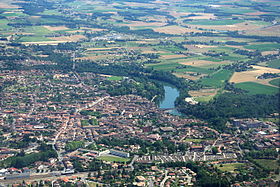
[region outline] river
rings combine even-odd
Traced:
[[[159,108],[164,109],[171,109],[167,111],[170,111],[168,112],[174,115],[181,115],[181,113],[176,110],[178,109],[175,109],[175,101],[178,96],[179,96],[179,92],[178,89],[169,85],[164,85],[165,94],[164,99],[160,102],[159,107]]]

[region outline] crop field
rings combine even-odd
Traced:
[[[274,79],[270,81],[269,80],[269,84],[279,87],[280,87],[280,78],[275,78],[277,79]]]
[[[249,49],[263,51],[271,51],[277,49],[279,49],[280,48],[280,44],[276,43],[268,43],[264,44],[256,44],[245,46],[246,49]]]
[[[270,85],[269,82],[272,79],[260,79],[256,78],[258,77],[265,73],[280,73],[280,69],[271,68],[259,66],[251,66],[254,68],[251,70],[240,72],[235,72],[229,81],[230,82],[236,83],[249,82],[253,82],[266,85]]]
[[[200,81],[201,84],[206,86],[209,87],[218,88],[222,86],[225,82],[227,80],[231,77],[232,73],[231,71],[227,70],[223,70],[216,72],[210,75],[209,76],[209,77],[202,78]]]
[[[226,70],[225,66],[250,61],[253,57],[235,51],[241,50],[249,52],[260,51],[263,57],[271,55],[278,55],[279,44],[272,39],[264,42],[255,37],[245,37],[249,35],[270,36],[280,36],[280,26],[274,23],[271,17],[275,17],[275,21],[280,21],[277,15],[279,3],[275,1],[266,1],[268,6],[260,8],[257,1],[235,1],[234,4],[226,1],[215,4],[211,1],[159,1],[135,1],[131,2],[123,1],[112,2],[75,0],[64,3],[68,8],[66,12],[59,8],[41,10],[34,14],[26,14],[21,7],[11,4],[13,0],[2,0],[0,4],[1,13],[0,26],[1,37],[6,37],[13,42],[17,42],[27,45],[55,45],[68,42],[78,42],[81,46],[83,53],[75,58],[79,60],[102,61],[108,61],[116,63],[122,62],[125,57],[136,63],[143,63],[145,67],[171,72],[176,76],[195,81],[202,85],[202,89],[190,93],[197,95],[196,100],[207,101],[213,98],[218,91],[210,92],[204,91],[210,88],[222,90],[224,83],[228,80],[240,86],[240,83],[252,82],[266,86],[270,89],[278,88],[276,80],[268,79],[261,80],[256,78],[264,73],[278,73],[280,66],[279,59],[274,58],[255,63],[254,69],[235,73],[233,69]],[[72,19],[73,10],[81,13],[78,19]],[[158,54],[154,59],[149,59],[149,54]],[[242,37],[233,34],[236,30]],[[124,51],[135,56],[124,55]],[[272,69],[263,69],[267,67]]]
[[[279,88],[274,87],[261,84],[254,82],[243,82],[241,83],[235,84],[236,87],[244,90],[248,92],[248,94],[253,94],[251,95],[258,94],[265,94],[269,95],[278,93],[279,92]]]
[[[168,34],[175,34],[179,35],[181,34],[193,32],[196,33],[201,33],[202,31],[195,29],[189,28],[178,26],[167,26],[163,27],[160,27],[152,29],[157,32]]]

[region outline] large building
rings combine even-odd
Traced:
[[[111,149],[110,152],[111,155],[117,156],[121,157],[126,158],[130,157],[130,154],[125,152],[115,150]]]

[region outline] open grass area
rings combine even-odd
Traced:
[[[278,79],[274,79],[269,82],[271,84],[275,86],[276,86],[280,87],[280,78],[276,78]]]
[[[51,31],[41,26],[31,26],[33,27],[29,26],[31,27],[27,27],[23,30],[28,33],[33,33],[35,35],[41,36],[46,35],[52,33]]]
[[[45,37],[37,36],[25,36],[23,37],[22,37],[17,41],[22,42],[34,42],[49,41],[53,41]]]
[[[156,70],[160,70],[167,71],[175,70],[177,67],[181,67],[183,66],[177,63],[161,63],[157,64],[149,64],[145,66],[153,68]]]
[[[206,103],[212,100],[215,96],[216,95],[208,95],[210,96],[205,96],[195,97],[194,100],[198,102]]]
[[[265,85],[259,84],[260,83],[250,82],[245,82],[236,84],[235,83],[235,87],[238,88],[248,91],[248,94],[254,95],[257,94],[266,94],[271,95],[275,94],[279,92],[279,90],[278,88]]]
[[[266,63],[267,67],[269,67],[273,68],[280,69],[280,59],[277,59],[270,61]]]
[[[128,162],[131,160],[129,158],[125,158],[113,156],[100,156],[98,157],[97,158],[97,159],[110,162]]]
[[[200,83],[203,85],[210,87],[218,88],[222,86],[226,80],[229,80],[230,76],[231,78],[232,72],[228,70],[221,70],[219,71],[214,73],[208,77],[206,77],[200,80]]]
[[[272,51],[280,48],[280,44],[278,43],[268,43],[264,44],[254,44],[245,46],[246,49],[249,49],[263,51]]]
[[[267,118],[259,118],[257,119],[265,122],[272,122],[277,124],[278,122],[279,124],[279,119],[276,117],[272,118],[274,117],[271,117]]]
[[[231,25],[244,22],[243,20],[237,20],[228,19],[224,20],[196,20],[189,23],[186,24],[201,25]]]
[[[115,81],[119,81],[123,79],[123,77],[119,76],[112,76],[107,78],[109,79],[107,80]]]
[[[205,74],[209,74],[213,72],[214,71],[206,68],[195,67],[191,66],[185,66],[185,68],[180,69],[176,69],[175,72],[192,72]]]
[[[220,170],[224,172],[234,172],[235,170],[236,169],[243,166],[245,164],[241,163],[232,163],[228,164],[224,164],[218,165],[216,167]]]
[[[255,163],[256,162],[262,167],[269,170],[274,170],[278,168],[279,168],[279,163],[278,165],[277,160],[267,159],[254,159]]]

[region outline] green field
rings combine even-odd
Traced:
[[[129,158],[125,158],[113,156],[100,156],[96,158],[103,161],[114,162],[128,162],[131,160]]]
[[[178,67],[182,67],[183,66],[177,63],[161,63],[157,64],[149,64],[145,66],[153,68],[157,70],[169,71],[174,70]]]
[[[280,69],[280,59],[276,59],[271,61],[270,61],[266,63],[267,65],[267,67],[276,68],[276,69]]]
[[[111,76],[113,77],[108,77],[108,80],[114,81],[118,81],[123,80],[123,77],[119,76]]]
[[[224,20],[196,20],[188,23],[187,21],[188,24],[197,25],[231,25],[244,22],[243,20],[235,20],[228,19]]]
[[[247,49],[249,49],[263,51],[271,51],[276,50],[280,48],[280,44],[276,43],[269,43],[265,44],[258,44],[248,45],[244,47]]]
[[[200,80],[200,82],[201,84],[206,86],[209,87],[219,88],[220,87],[224,84],[225,80],[227,80],[231,77],[232,73],[231,71],[227,70],[221,70],[217,72],[216,72],[211,75],[208,76],[210,77],[206,77]]]
[[[48,41],[52,41],[52,40],[45,37],[35,36],[26,36],[22,37],[17,41],[22,42],[37,42]]]
[[[279,92],[279,89],[274,87],[269,86],[260,84],[259,83],[251,82],[242,82],[244,83],[239,83],[234,86],[237,88],[238,88],[248,91],[248,94],[254,95],[257,94],[266,94],[271,95],[275,94]]]
[[[224,172],[234,172],[235,170],[236,169],[241,167],[245,164],[241,163],[232,163],[228,164],[224,164],[215,166],[220,170]]]
[[[203,102],[201,103],[205,102],[204,103],[211,101],[215,96],[216,95],[212,95],[208,96],[204,96],[196,97],[193,99],[198,102]]]
[[[275,86],[276,86],[280,87],[280,78],[276,78],[278,79],[274,79],[269,82],[271,84]]]
[[[255,163],[256,162],[262,167],[269,170],[274,170],[278,168],[279,168],[279,163],[278,165],[277,160],[267,159],[254,159]]]

